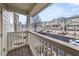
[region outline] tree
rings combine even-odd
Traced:
[[[37,31],[37,27],[40,26],[41,26],[41,17],[40,19],[39,15],[38,15],[34,17],[33,20],[33,26],[35,29],[35,33]]]
[[[66,18],[68,17],[61,17],[57,19],[62,23],[62,25],[61,30],[66,31],[67,30],[66,25],[68,19]]]

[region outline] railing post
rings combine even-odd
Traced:
[[[43,56],[45,56],[45,41],[43,41]]]
[[[30,35],[28,30],[27,35],[27,43],[25,44],[29,45]]]
[[[8,32],[7,34],[7,53],[9,50],[9,37],[10,39],[9,35],[10,36]]]

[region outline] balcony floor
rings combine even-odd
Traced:
[[[8,52],[7,56],[32,56],[32,55],[28,46],[25,45],[25,46],[15,49],[9,52]]]

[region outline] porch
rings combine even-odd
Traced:
[[[0,10],[1,16],[0,14],[1,18],[0,17],[1,25],[1,30],[0,28],[1,35],[1,39],[0,37],[1,41],[0,40],[1,44],[1,47],[0,45],[1,49],[0,53],[1,55],[14,56],[71,56],[71,55],[75,56],[79,56],[79,47],[75,46],[63,41],[57,40],[59,39],[51,38],[49,37],[35,32],[30,30],[30,19],[31,21],[30,17],[32,17],[36,15],[37,14],[50,5],[51,4],[45,3],[40,4],[40,3],[35,4],[29,3],[31,4],[24,3],[26,4],[18,4],[14,3],[16,4],[0,4]],[[5,10],[16,12],[27,16],[27,28],[26,26],[27,30],[23,32],[13,32],[7,31],[7,32],[5,31],[6,29],[3,29],[6,28],[3,23],[3,16],[2,18],[3,14],[2,13],[3,9],[7,9]],[[4,28],[2,27],[4,26]]]
[[[47,36],[36,33],[36,32],[29,31],[27,32],[14,32],[8,33],[8,40],[7,44],[8,42],[7,49],[8,47],[7,51],[8,51],[7,55],[10,56],[11,55],[12,56],[16,55],[16,56],[20,55],[18,56],[22,55],[20,56],[26,56],[24,55],[29,56],[60,56],[58,55],[63,56],[78,56],[79,54],[79,47],[75,46],[63,41],[58,40],[53,38],[47,37]]]

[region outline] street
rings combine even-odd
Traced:
[[[70,40],[79,40],[77,39],[68,37],[57,35],[59,34],[52,34],[44,32],[38,32],[41,34],[46,35],[53,38],[64,41],[69,43]]]

